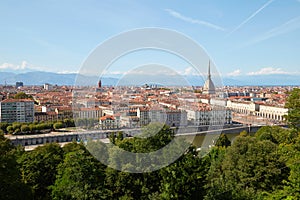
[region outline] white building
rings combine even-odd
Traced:
[[[167,125],[172,127],[177,126],[175,127],[182,126],[186,126],[187,124],[187,112],[183,110],[168,109],[152,108],[153,109],[147,108],[138,108],[137,111],[137,116],[139,119],[139,125],[142,126],[148,125],[151,122],[156,122],[163,123]]]
[[[45,83],[44,86],[44,90],[48,90],[46,91],[51,90],[53,89],[53,86],[51,84],[47,83]]]
[[[282,121],[284,120],[284,116],[288,114],[288,108],[278,107],[267,105],[259,105],[259,112],[255,115],[272,120]]]
[[[33,122],[34,120],[34,101],[30,99],[7,99],[1,102],[0,103],[0,122],[6,122],[10,123],[17,122]]]
[[[271,120],[282,121],[284,120],[284,116],[288,114],[288,109],[283,107],[256,103],[254,102],[242,102],[230,101],[231,100],[227,101],[227,108],[228,108],[237,113],[256,116]]]
[[[220,108],[222,109],[197,109],[199,110],[186,109],[187,115],[187,119],[190,123],[191,124],[196,126],[211,125],[215,125],[232,124],[232,118],[231,111],[232,110]]]
[[[255,104],[254,102],[242,102],[232,101],[228,100],[227,103],[227,108],[228,108],[233,111],[238,113],[250,115],[255,115],[255,113],[259,111],[259,104]]]

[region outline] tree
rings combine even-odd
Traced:
[[[227,147],[231,145],[231,142],[226,135],[222,133],[218,139],[215,145],[221,147]]]
[[[73,119],[64,119],[63,122],[64,123],[66,127],[74,127],[75,126],[74,121]]]
[[[170,165],[166,167],[159,170],[159,172],[161,179],[161,183],[159,192],[160,194],[160,199],[203,199],[204,195],[204,184],[205,178],[207,171],[205,164],[205,160],[199,157],[194,147],[190,147],[185,154],[180,157],[180,158]]]
[[[11,132],[12,134],[14,130],[13,126],[7,126],[6,131],[7,129],[7,132],[11,134]]]
[[[284,129],[278,126],[267,126],[260,128],[255,134],[255,136],[259,141],[268,140],[276,144],[289,144],[295,142],[298,136],[296,133],[287,129]]]
[[[28,125],[22,125],[21,127],[21,131],[22,133],[26,133],[30,131],[30,129]]]
[[[212,172],[215,177],[210,184],[209,190],[207,199],[258,199],[263,192],[271,192],[282,187],[282,181],[286,179],[288,175],[287,171],[281,169],[286,169],[286,164],[281,158],[281,154],[279,153],[277,145],[269,140],[258,141],[255,137],[237,137],[236,141],[234,142],[232,146],[227,148],[223,161],[222,161],[220,170],[216,173]],[[219,188],[217,192],[214,192],[215,188]]]
[[[1,122],[0,125],[0,129],[4,131],[2,132],[6,132],[7,131],[7,127],[10,125],[6,122]]]
[[[3,134],[0,134],[0,150],[1,154],[0,159],[0,186],[1,184],[0,191],[1,199],[11,200],[16,199],[31,199],[31,193],[30,188],[21,182],[21,178],[20,173],[17,167],[16,154],[16,150],[15,148],[7,138],[5,138]]]
[[[58,130],[59,129],[64,128],[64,124],[61,122],[56,122],[53,126],[54,129]]]
[[[288,199],[293,200],[300,199],[300,161],[299,163],[300,157],[300,138],[297,138],[297,141],[292,145],[286,145],[282,148],[285,148],[285,155],[287,159],[287,165],[290,170],[289,173],[288,179],[283,181],[283,185],[284,185],[283,189],[277,190],[267,196],[269,200],[270,199]]]
[[[91,156],[86,154],[82,149],[77,151],[71,152],[66,155],[63,162],[58,166],[58,173],[57,178],[54,185],[50,187],[52,191],[52,199],[69,199],[71,200],[76,199],[80,200],[83,199],[105,199],[106,195],[105,191],[103,187],[105,174],[100,163]]]
[[[65,154],[76,151],[81,150],[86,151],[86,150],[85,146],[81,143],[78,143],[74,141],[70,143],[69,143],[65,145],[64,145],[62,149],[63,149],[64,153]]]
[[[17,93],[14,97],[14,99],[25,99],[32,98],[32,97],[23,92],[21,92]]]
[[[14,122],[12,125],[14,130],[19,129],[21,128],[22,124],[18,122]]]
[[[32,188],[34,199],[50,199],[50,192],[48,188],[49,186],[54,184],[57,172],[57,167],[60,162],[62,162],[63,156],[63,152],[61,148],[58,144],[54,143],[50,143],[43,146],[38,147],[32,151],[24,153],[18,160],[20,165],[20,169],[24,183]]]
[[[291,128],[293,128],[297,130],[300,130],[300,88],[294,88],[290,93],[287,99],[287,101],[285,107],[289,109],[288,112],[288,116],[287,114],[286,119]]]

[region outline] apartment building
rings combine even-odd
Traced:
[[[10,123],[17,122],[33,122],[34,120],[34,101],[30,99],[7,99],[0,102],[0,122],[6,122]]]
[[[187,118],[190,124],[193,125],[197,126],[210,125],[217,125],[232,124],[232,115],[231,110],[222,108],[218,109],[212,109],[209,107],[205,108],[191,109],[186,109],[187,114]]]

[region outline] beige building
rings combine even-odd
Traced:
[[[84,108],[74,109],[73,111],[73,115],[75,119],[99,119],[102,115],[102,110],[100,108],[96,107],[92,108]]]
[[[116,129],[120,128],[120,115],[106,115],[102,117],[101,117],[99,121],[100,128],[104,130]]]

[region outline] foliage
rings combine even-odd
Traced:
[[[57,166],[62,160],[63,156],[63,152],[61,148],[58,144],[54,143],[50,143],[43,146],[38,147],[33,151],[24,153],[18,160],[18,161],[21,166],[20,171],[22,175],[22,179],[24,183],[32,188],[34,199],[50,199],[50,192],[48,188],[50,185],[54,184],[57,172]]]
[[[255,137],[259,140],[261,141],[264,140],[268,140],[276,144],[284,143],[287,144],[295,142],[296,139],[298,134],[295,133],[295,132],[284,129],[278,126],[266,126],[261,128],[255,133]]]
[[[14,99],[32,99],[32,96],[28,95],[27,94],[23,92],[21,92],[17,93],[14,97]]]
[[[269,140],[260,141],[253,137],[238,137],[231,147],[227,148],[224,158],[217,171],[211,171],[215,178],[210,184],[209,194],[207,197],[215,199],[256,199],[260,196],[262,191],[269,192],[280,188],[283,180],[287,178],[287,173],[281,169],[286,167],[285,163],[281,160],[281,156],[278,152],[278,146]],[[215,186],[219,191],[214,191]]]
[[[103,188],[104,180],[104,173],[101,169],[101,164],[95,160],[92,156],[86,154],[84,150],[78,150],[73,152],[67,153],[64,160],[58,167],[58,174],[54,185],[50,187],[52,191],[52,199],[77,199],[79,200],[84,199],[104,199],[106,195]]]
[[[63,121],[51,122],[52,121],[46,122],[40,122],[26,123],[22,123],[18,122],[10,123],[4,122],[0,123],[0,131],[1,129],[4,133],[15,134],[33,134],[42,133],[46,131],[50,131],[55,129],[55,126],[58,129],[65,127],[73,127],[75,126],[74,121],[73,119],[64,119]]]
[[[226,135],[222,133],[218,139],[215,145],[221,147],[227,147],[231,145],[231,142]]]
[[[111,140],[114,144],[107,145],[96,141],[88,140],[87,144],[74,142],[67,144],[62,148],[57,144],[53,143],[36,148],[32,151],[26,152],[11,145],[9,140],[0,134],[0,150],[1,154],[0,161],[0,199],[160,199],[270,199],[300,199],[300,134],[292,130],[278,127],[263,127],[253,136],[242,134],[236,138],[231,145],[226,135],[221,135],[215,146],[211,148],[209,153],[203,156],[195,147],[190,147],[175,161],[169,165],[158,170],[144,173],[132,173],[121,171],[105,166],[101,162],[108,163],[112,166],[129,171],[135,168],[135,162],[140,161],[146,166],[146,170],[154,165],[151,160],[144,160],[140,155],[130,161],[122,151],[145,153],[157,151],[171,142],[175,142],[176,146],[169,151],[162,151],[160,155],[150,159],[156,159],[157,162],[179,153],[180,148],[186,144],[184,140],[174,136],[174,132],[167,127],[160,124],[151,124],[139,137],[129,138],[124,138],[122,133],[111,134]],[[2,128],[6,131],[27,130],[31,131],[54,126],[44,121],[43,125],[36,123],[25,123],[3,124]],[[63,120],[62,124],[72,125],[72,121]]]
[[[61,122],[56,122],[53,126],[54,129],[57,130],[63,128],[64,128],[64,124]]]
[[[30,131],[30,129],[28,125],[22,125],[21,128],[21,132],[25,133]]]
[[[290,93],[285,106],[289,109],[288,114],[286,117],[286,119],[288,123],[290,126],[291,127],[299,131],[300,129],[300,88],[294,88]]]
[[[160,187],[160,199],[203,199],[204,193],[205,174],[207,173],[207,169],[205,167],[205,160],[200,158],[195,148],[191,147],[186,153],[185,155],[180,157],[177,161],[170,165],[164,168],[159,171],[162,180]]]
[[[0,150],[1,154],[0,159],[0,199],[12,200],[15,199],[30,199],[31,197],[31,192],[29,187],[27,187],[23,182],[22,184],[20,173],[17,167],[17,163],[16,159],[17,153],[16,148],[11,144],[9,140],[5,138],[3,134],[0,134]]]

